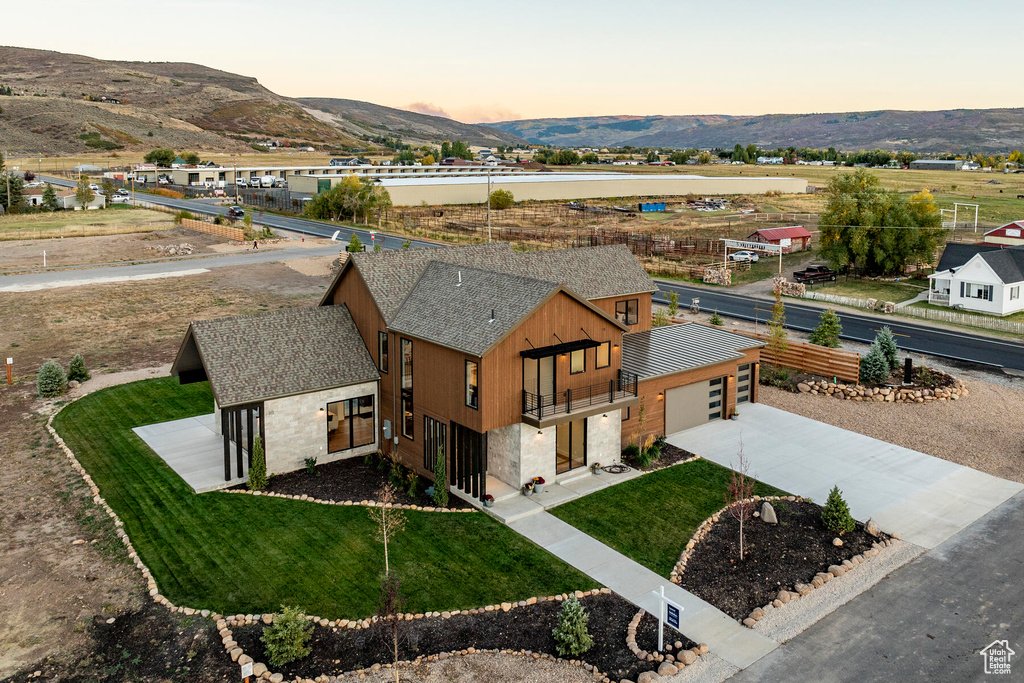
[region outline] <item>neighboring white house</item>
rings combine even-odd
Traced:
[[[930,283],[929,302],[954,308],[1003,316],[1024,310],[1024,299],[1021,295],[1024,288],[1024,248],[1012,247],[977,253],[968,260],[962,266],[939,271],[929,276]]]
[[[63,188],[54,187],[58,208],[68,210],[78,210],[82,208],[75,196],[75,190]],[[29,206],[42,206],[45,187],[24,188],[22,194]],[[107,205],[103,194],[94,191],[94,199],[88,204],[87,209],[102,209]]]

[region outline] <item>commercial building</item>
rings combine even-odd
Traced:
[[[211,381],[219,430],[224,440],[224,480],[240,479],[256,435],[262,438],[269,473],[300,469],[307,457],[323,463],[379,450],[430,480],[438,458],[445,458],[446,483],[455,494],[477,502],[487,495],[516,495],[523,484],[539,476],[551,482],[588,475],[589,465],[618,463],[625,443],[654,434],[672,433],[732,416],[737,404],[756,400],[760,340],[694,323],[652,329],[651,308],[655,285],[625,245],[517,253],[505,242],[472,246],[352,253],[317,306],[192,323],[170,372],[183,382]]]
[[[231,167],[219,166],[207,167],[151,168],[135,170],[136,179],[155,184],[159,176],[166,174],[175,185],[196,185],[233,186],[237,177],[248,183],[266,176],[286,181],[291,189],[298,192],[316,193],[319,187],[316,180],[321,178],[337,182],[352,174],[374,178],[387,177],[430,177],[435,176],[487,174],[500,175],[525,172],[523,168],[508,166],[488,166],[477,164],[466,166],[443,166],[438,164],[426,166],[387,166],[334,164],[318,166],[261,166]],[[298,180],[298,186],[292,186],[293,178]]]
[[[912,170],[934,170],[955,171],[962,170],[964,161],[960,160],[915,160],[910,163],[909,168]]]

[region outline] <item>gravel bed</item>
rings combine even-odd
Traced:
[[[819,587],[807,595],[790,602],[780,609],[771,607],[765,611],[765,616],[753,627],[759,633],[778,642],[785,643],[821,619],[872,587],[887,575],[921,555],[925,549],[908,542],[894,540],[892,545],[883,549],[879,555],[858,565],[856,569]]]
[[[829,424],[983,471],[992,475],[1024,483],[1024,432],[1012,416],[1024,414],[1024,391],[995,383],[964,379],[970,395],[957,401],[934,401],[926,404],[874,403],[844,401],[813,395],[795,394],[762,385],[759,400],[765,404]]]
[[[693,665],[687,666],[680,672],[673,676],[660,679],[667,682],[676,683],[720,683],[730,678],[739,672],[739,668],[725,661],[711,652],[700,657]]]
[[[551,683],[555,682],[576,683],[593,683],[595,678],[584,669],[562,662],[529,659],[516,655],[488,654],[476,654],[452,658],[439,662],[430,662],[400,670],[400,680],[421,683],[477,683],[484,681],[499,683]],[[394,670],[381,670],[365,674],[365,678],[358,679],[373,683],[394,683]]]

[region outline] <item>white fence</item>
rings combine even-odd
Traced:
[[[992,317],[951,310],[939,310],[927,308],[918,308],[911,306],[906,306],[898,309],[899,314],[942,322],[971,326],[1024,335],[1024,323]],[[867,300],[851,297],[838,296],[819,292],[807,291],[804,298],[841,305],[865,309],[869,308]]]

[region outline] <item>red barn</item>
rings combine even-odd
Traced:
[[[1024,220],[1009,223],[984,233],[984,242],[988,243],[1013,246],[1024,245]]]
[[[785,227],[763,228],[751,234],[746,240],[782,246],[783,253],[806,250],[809,246],[811,234],[804,226],[789,226]]]

